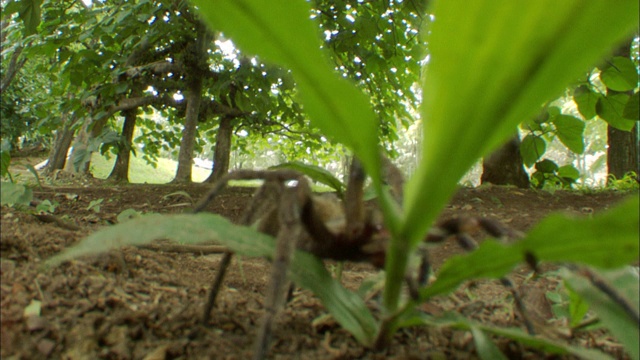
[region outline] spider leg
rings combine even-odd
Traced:
[[[483,230],[492,236],[498,238],[503,238],[507,235],[514,233],[505,228],[498,222],[487,218],[469,217],[460,217],[446,220],[431,230],[427,236],[426,242],[441,242],[453,236],[460,246],[467,251],[474,251],[478,246],[477,242],[468,233],[478,230]],[[515,305],[522,318],[528,333],[535,336],[535,330],[533,324],[527,314],[525,305],[519,293],[514,286],[512,281],[507,277],[503,277],[498,280],[513,296]]]
[[[303,230],[300,215],[302,208],[309,199],[308,183],[300,177],[298,186],[284,189],[280,206],[278,210],[279,215],[280,227],[277,238],[270,280],[265,301],[265,313],[261,321],[257,338],[255,343],[253,359],[264,359],[269,351],[269,345],[271,341],[273,324],[278,313],[286,300],[287,273],[293,252],[296,247],[296,240],[300,238]]]
[[[202,211],[225,187],[229,180],[267,178],[264,184],[256,191],[248,208],[245,212],[240,222],[244,225],[249,225],[256,221],[257,217],[268,211],[264,209],[263,203],[269,203],[264,199],[276,201],[272,198],[280,195],[282,184],[280,179],[295,177],[299,174],[288,171],[277,171],[279,172],[268,171],[239,170],[226,175],[214,184],[212,188],[194,208],[192,212],[196,213]],[[225,252],[221,261],[207,299],[203,314],[203,323],[206,324],[209,322],[212,309],[215,307],[217,296],[233,256],[233,252]]]
[[[364,196],[364,184],[366,177],[363,167],[359,160],[353,157],[350,167],[348,181],[343,204],[347,227],[346,230],[347,238],[351,240],[358,237],[362,234],[365,225]]]

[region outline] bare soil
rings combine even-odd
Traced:
[[[205,185],[112,185],[92,181],[85,185],[44,187],[33,192],[37,199],[59,202],[54,215],[66,223],[43,222],[28,211],[3,206],[1,210],[1,358],[9,359],[249,359],[258,321],[263,313],[263,296],[271,266],[263,259],[235,257],[210,322],[206,326],[201,323],[203,308],[221,256],[171,252],[128,247],[102,256],[78,259],[45,272],[38,271],[38,266],[42,261],[100,228],[115,223],[117,215],[129,208],[142,212],[177,213],[185,211],[210,188]],[[319,300],[306,290],[296,289],[291,300],[278,318],[270,356],[275,359],[456,359],[477,358],[470,333],[443,328],[416,327],[399,331],[388,349],[377,352],[363,347],[333,321],[322,316],[327,313]],[[525,232],[550,212],[559,210],[582,216],[606,210],[627,195],[611,191],[588,194],[560,191],[554,193],[493,186],[460,190],[443,212],[442,219],[457,215],[482,216],[498,220],[513,229]],[[580,346],[600,348],[616,358],[626,358],[621,347],[605,332],[570,334],[562,320],[555,318],[545,294],[561,285],[551,275],[532,280],[528,269],[522,267],[510,275],[523,294],[529,312],[543,335]],[[421,309],[433,314],[455,311],[483,322],[503,326],[522,327],[522,321],[514,309],[512,296],[497,281],[487,280],[463,285],[458,291],[423,305]],[[253,194],[251,188],[229,188],[207,210],[237,220]],[[346,264],[343,278],[344,285],[355,290],[366,278],[376,275],[376,270],[366,264]],[[531,350],[504,339],[498,339],[499,346],[511,359],[559,358]],[[457,244],[447,242],[430,252],[431,259],[437,268],[449,257],[462,251]],[[42,303],[40,316],[25,316],[25,310],[34,300]],[[91,202],[100,199],[99,208],[89,209]]]

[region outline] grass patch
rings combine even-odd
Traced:
[[[157,167],[155,168],[140,157],[135,156],[131,156],[129,170],[129,179],[131,183],[138,183],[161,184],[170,182],[174,179],[177,168],[177,162],[170,159],[158,158]],[[115,156],[108,159],[98,153],[94,153],[91,160],[91,173],[97,178],[106,179],[112,170],[115,163]],[[194,182],[202,182],[210,175],[211,170],[201,168],[193,166],[192,171],[192,178]]]

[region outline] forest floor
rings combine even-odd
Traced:
[[[28,211],[3,206],[1,210],[1,359],[249,359],[263,309],[265,289],[271,265],[263,259],[234,257],[210,321],[206,326],[201,323],[202,312],[221,254],[179,253],[129,247],[104,255],[71,261],[45,272],[38,270],[41,262],[97,230],[116,222],[117,215],[127,208],[141,212],[178,213],[185,211],[210,188],[205,185],[113,185],[93,180],[83,184],[48,186],[34,190],[34,198],[58,203],[53,214],[66,223],[40,221]],[[297,289],[277,320],[270,356],[275,359],[456,359],[477,358],[471,333],[443,328],[416,327],[398,331],[387,350],[377,352],[363,347],[348,333],[326,317],[322,303],[307,290]],[[562,211],[580,216],[602,212],[630,194],[613,191],[586,193],[559,191],[553,193],[504,187],[461,188],[441,215],[443,219],[458,215],[482,216],[497,220],[513,229],[525,232],[551,212]],[[510,275],[522,294],[530,316],[536,321],[542,334],[578,346],[599,348],[616,358],[626,358],[620,345],[603,330],[571,335],[562,319],[556,318],[546,294],[562,286],[552,273],[531,280],[529,268],[520,268]],[[522,327],[521,318],[514,309],[512,296],[496,280],[483,280],[463,285],[454,293],[423,304],[421,310],[437,315],[451,310],[481,322],[503,326]],[[253,189],[232,186],[219,196],[207,210],[237,220],[251,197]],[[377,274],[373,267],[363,264],[346,264],[342,282],[348,288],[357,289],[363,280]],[[510,359],[560,358],[527,349],[504,338],[496,342]],[[446,242],[429,252],[436,269],[448,258],[463,251],[454,242]],[[38,302],[42,308],[34,316],[31,305]]]

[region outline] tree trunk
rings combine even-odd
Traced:
[[[117,182],[129,182],[128,174],[133,136],[137,117],[137,108],[124,111],[124,123],[123,125],[121,145],[117,155],[114,167],[108,178]]]
[[[520,153],[520,140],[518,134],[505,144],[483,160],[483,172],[481,178],[481,184],[490,183],[500,185],[514,185],[520,188],[528,188],[530,185],[529,178],[523,166],[523,160]]]
[[[637,122],[633,129],[629,132],[617,129],[611,126],[607,126],[608,143],[607,154],[607,169],[608,175],[613,176],[617,179],[621,179],[626,174],[633,171],[640,176],[640,172],[638,154],[638,143]]]
[[[232,118],[226,116],[221,118],[216,136],[216,140],[213,163],[213,170],[210,176],[204,181],[208,183],[214,183],[227,173],[229,169],[231,144],[232,130],[233,130],[232,123]]]
[[[640,177],[639,158],[638,152],[639,148],[638,139],[638,122],[632,130],[628,132],[617,129],[607,124],[607,141],[608,145],[607,150],[607,169],[608,175],[620,179],[626,174],[633,171]],[[614,52],[614,56],[630,57],[633,38],[630,38]],[[613,90],[608,89],[608,93],[615,93]],[[628,94],[633,96],[633,90],[628,92]],[[609,176],[607,182],[609,184]]]
[[[5,73],[0,82],[0,95],[9,86],[17,73],[23,67],[27,60],[25,56],[22,59],[18,60],[24,47],[21,46],[16,48],[10,59]]]
[[[189,75],[185,100],[187,103],[185,121],[178,159],[178,166],[175,177],[172,183],[188,183],[192,181],[193,152],[197,130],[198,118],[202,94],[202,81],[204,74],[208,71],[207,60],[207,48],[209,43],[212,39],[212,34],[208,32],[204,23],[199,22],[197,28],[197,37],[195,45],[192,50],[188,50],[192,46],[187,46],[187,59],[193,59],[193,63],[190,62],[184,65],[189,69]]]
[[[67,154],[72,142],[74,132],[71,128],[75,120],[74,121],[66,122],[63,128],[58,131],[55,138],[54,145],[50,153],[44,173],[46,175],[52,174],[56,170],[64,170],[67,159]]]

